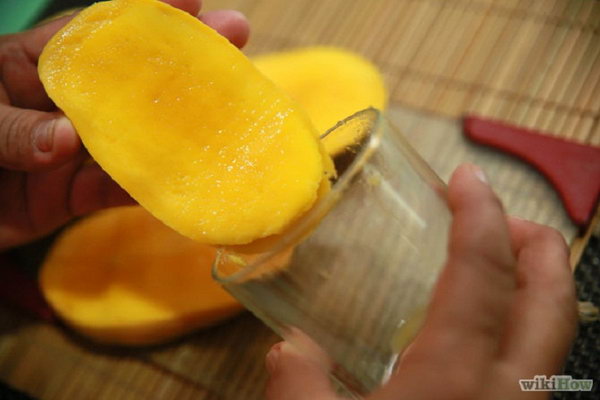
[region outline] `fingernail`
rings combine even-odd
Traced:
[[[488,180],[483,170],[478,166],[473,165],[472,167],[472,171],[473,173],[482,183],[487,184],[488,184]]]
[[[44,153],[52,151],[54,138],[54,133],[57,122],[57,120],[51,120],[41,124],[38,129],[35,139],[35,145],[39,151]]]
[[[283,342],[281,342],[274,345],[267,354],[266,357],[266,365],[267,369],[270,373],[274,372],[277,366],[278,360],[280,355]]]
[[[56,119],[47,121],[41,125],[35,139],[35,144],[38,150],[45,153],[50,152],[53,150],[57,132],[67,131],[74,132],[74,129],[70,121],[65,117],[61,117]]]

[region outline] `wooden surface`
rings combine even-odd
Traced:
[[[600,2],[588,0],[541,0],[534,2],[507,0],[205,0],[205,9],[234,8],[246,13],[254,30],[246,52],[250,55],[299,46],[322,44],[342,46],[357,51],[375,62],[384,73],[391,95],[389,118],[409,139],[444,179],[460,161],[475,161],[483,166],[510,212],[555,226],[572,242],[578,233],[567,218],[555,194],[538,173],[514,159],[466,142],[461,135],[459,117],[468,111],[504,120],[583,143],[600,145]],[[263,359],[268,347],[278,339],[252,316],[246,314],[224,325],[191,335],[175,343],[157,348],[127,351],[99,348],[77,338],[62,328],[31,320],[8,310],[0,310],[0,379],[42,399],[261,399],[266,378]]]

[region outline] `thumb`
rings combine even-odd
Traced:
[[[0,106],[0,167],[17,170],[32,171],[52,168],[61,165],[72,158],[81,147],[81,142],[70,121],[65,117],[55,113],[49,113],[6,106]]]
[[[281,342],[274,345],[266,356],[266,365],[270,375],[266,390],[266,400],[339,400],[332,387],[329,379],[327,367],[313,359],[307,357],[291,344],[286,342]]]

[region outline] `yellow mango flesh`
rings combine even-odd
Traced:
[[[237,314],[244,308],[211,278],[211,265],[215,256],[215,249],[182,236],[160,222],[140,206],[109,209],[95,214],[77,223],[60,236],[45,261],[40,272],[40,287],[49,303],[65,322],[81,333],[96,341],[115,344],[140,345],[153,344],[174,338],[195,329],[213,324]]]
[[[372,107],[383,110],[387,103],[387,93],[382,76],[375,66],[359,55],[342,49],[330,47],[310,47],[259,56],[253,60],[258,69],[282,88],[304,107],[320,134],[324,133],[338,122],[365,108]],[[330,155],[338,154],[348,146],[356,143],[360,138],[350,135],[330,135],[324,139],[323,144]]]
[[[283,232],[273,235],[258,239],[250,243],[241,245],[225,246],[230,250],[244,254],[259,254],[271,250],[282,240],[287,240],[286,236],[293,234],[297,228],[297,225],[301,224],[306,218],[310,218],[312,217],[309,213],[305,213],[291,223]],[[318,191],[318,196],[317,203],[325,197],[325,196],[329,194],[331,187],[329,176],[335,176],[335,170],[332,162],[328,162],[330,168],[327,176],[322,181]],[[307,231],[295,238],[294,243],[298,243],[305,239],[307,235],[311,233],[312,229],[316,228],[320,221],[312,221],[312,226]]]
[[[40,77],[49,95],[71,120],[93,158],[147,210],[180,233],[203,243],[227,245],[244,244],[282,232],[291,222],[310,208],[315,201],[324,175],[322,148],[314,128],[306,116],[288,96],[260,73],[247,58],[224,38],[192,16],[156,0],[115,0],[96,4],[84,10],[51,39],[40,57],[39,66]]]

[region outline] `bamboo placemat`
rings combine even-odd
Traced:
[[[294,47],[318,44],[342,46],[359,52],[377,64],[384,74],[391,96],[389,118],[445,179],[455,165],[468,159],[483,166],[510,212],[555,226],[572,242],[578,232],[567,218],[556,195],[537,172],[507,156],[466,142],[461,135],[459,117],[468,112],[503,120],[588,144],[600,145],[600,2],[588,0],[542,0],[534,2],[514,0],[205,0],[205,9],[234,8],[244,12],[252,23],[252,37],[246,51],[251,55]],[[224,325],[194,334],[176,343],[157,348],[126,352],[98,348],[78,339],[62,329],[2,311],[0,315],[0,379],[37,397],[47,399],[261,399],[266,379],[263,358],[269,346],[278,339],[257,320],[246,314]]]

